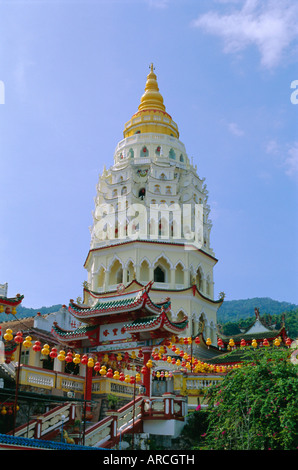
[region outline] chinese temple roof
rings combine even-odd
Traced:
[[[107,315],[125,313],[130,313],[142,310],[142,316],[150,314],[159,314],[163,308],[164,311],[169,311],[171,306],[170,300],[168,299],[160,303],[154,303],[150,298],[148,294],[153,282],[149,282],[147,285],[136,291],[128,292],[121,292],[110,295],[93,294],[95,301],[93,306],[78,304],[71,300],[69,306],[69,312],[79,320],[93,325],[103,321],[103,317]]]
[[[138,340],[154,338],[159,337],[164,337],[170,334],[176,334],[180,333],[185,330],[188,324],[188,321],[186,317],[180,322],[174,322],[170,321],[166,313],[163,309],[159,316],[153,317],[141,318],[136,320],[130,324],[124,326],[125,331],[132,333],[133,337]]]
[[[222,339],[223,343],[227,345],[232,337],[236,345],[240,344],[240,343],[243,338],[246,342],[250,342],[254,339],[258,342],[262,342],[265,337],[268,341],[272,341],[276,338],[280,337],[285,340],[286,336],[286,332],[284,322],[279,330],[277,330],[269,326],[266,326],[260,317],[259,309],[255,307],[255,317],[254,321],[246,330],[239,334],[235,335],[226,336],[218,333],[218,337]]]

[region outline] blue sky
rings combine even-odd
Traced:
[[[36,308],[68,301],[82,295],[82,284],[87,274],[83,266],[89,249],[91,217],[99,172],[112,164],[114,149],[123,136],[124,123],[136,112],[149,70],[149,64],[153,62],[167,111],[178,124],[181,139],[197,167],[199,176],[206,178],[213,224],[211,242],[218,260],[215,270],[215,298],[220,291],[225,291],[227,300],[265,296],[298,304],[297,208],[298,204],[298,105],[291,102],[291,83],[298,78],[298,5],[296,0],[105,0],[8,1],[0,0],[0,79],[5,88],[5,103],[0,105],[0,176],[1,186],[0,283],[8,282],[10,297],[19,292],[25,295],[23,305]]]

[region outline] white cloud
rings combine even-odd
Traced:
[[[193,22],[193,26],[203,30],[208,33],[216,35],[222,38],[224,42],[224,53],[238,53],[250,46],[254,46],[258,48],[261,56],[261,65],[267,68],[273,68],[279,64],[285,51],[298,37],[297,19],[298,11],[298,5],[296,0],[242,0],[240,9],[235,6],[235,2],[229,6],[229,10],[226,14],[210,11],[200,16]]]
[[[274,165],[283,170],[286,175],[290,178],[298,181],[298,141],[294,142],[290,144],[285,147],[280,145],[274,140],[269,141],[266,147],[266,152],[272,157]]]
[[[289,177],[294,178],[298,178],[298,142],[296,142],[288,151],[284,164],[285,166],[285,172]]]
[[[239,137],[244,135],[244,131],[240,129],[236,123],[228,123],[228,128],[231,133]]]

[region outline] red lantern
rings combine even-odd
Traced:
[[[139,358],[142,358],[143,356],[143,354],[141,350],[139,350],[138,355]]]
[[[267,339],[265,338],[263,341],[263,345],[267,347],[269,346],[269,343]]]
[[[18,331],[20,332],[17,332],[16,337],[15,335],[14,341],[19,344],[23,342],[23,337],[22,332]]]
[[[84,354],[81,359],[81,364],[86,365],[88,362],[88,358],[87,354]]]
[[[123,382],[125,379],[124,373],[122,371],[119,376],[119,380]]]
[[[68,352],[66,356],[65,361],[69,363],[73,361],[73,357],[71,352]]]
[[[134,376],[131,376],[130,379],[130,384],[134,384],[136,381]]]
[[[147,373],[148,371],[147,367],[145,366],[143,366],[141,370],[141,372],[143,375]]]
[[[200,340],[199,337],[196,337],[195,340],[195,344],[198,344],[196,345],[200,344]]]
[[[94,370],[97,372],[100,370],[101,366],[100,362],[97,361],[94,366]],[[87,361],[88,363],[88,360]]]
[[[246,341],[243,339],[241,339],[240,345],[241,347],[245,347],[246,345]]]
[[[32,349],[36,352],[42,351],[41,350],[41,342],[39,341],[35,341],[35,344],[34,344]]]
[[[292,342],[290,338],[287,338],[285,342],[285,344],[289,347],[290,347]]]
[[[184,355],[184,351],[181,351],[179,354],[180,357],[182,358]]]
[[[57,348],[53,347],[49,355],[50,355],[50,357],[54,359],[55,358],[57,357]]]

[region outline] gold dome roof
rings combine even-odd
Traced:
[[[154,72],[154,67],[152,63],[150,66],[150,72],[147,76],[147,79],[145,87],[145,91],[141,98],[138,110],[125,125],[124,134],[123,132],[125,138],[138,133],[159,133],[173,136],[178,138],[179,134],[177,125],[166,111],[163,98],[159,90],[156,74]]]

